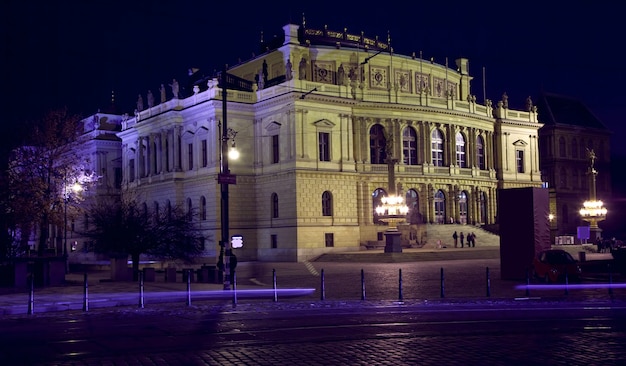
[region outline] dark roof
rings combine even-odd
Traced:
[[[607,130],[606,126],[591,112],[583,102],[574,98],[550,93],[542,93],[539,97],[536,103],[539,121],[546,125],[567,125],[585,128],[593,128]]]

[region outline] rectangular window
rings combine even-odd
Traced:
[[[318,133],[319,143],[319,160],[322,161],[330,161],[330,133],[326,132],[320,132]]]
[[[135,159],[130,159],[129,162],[129,182],[134,182],[135,180]]]
[[[272,163],[278,163],[280,158],[279,153],[279,135],[273,135],[272,138]]]
[[[271,248],[273,249],[277,248],[277,236],[276,234],[272,234],[271,237]]]
[[[443,144],[440,142],[434,142],[433,141],[431,151],[432,149],[432,164],[435,166],[443,166]]]
[[[191,170],[193,169],[193,143],[189,143],[188,146],[188,169]]]
[[[334,247],[334,234],[332,233],[325,233],[325,247]]]
[[[464,145],[461,145],[457,144],[456,146],[456,150],[457,164],[459,167],[464,168],[466,167],[465,154],[465,149]]]
[[[205,139],[201,141],[202,159],[202,167],[207,167],[208,163],[207,148],[207,140]]]
[[[524,165],[524,151],[522,150],[516,150],[516,158],[517,172],[519,173],[523,173],[525,172]]]

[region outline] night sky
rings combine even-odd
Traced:
[[[0,8],[2,71],[2,123],[8,133],[4,138],[17,134],[24,121],[35,118],[51,108],[65,106],[76,113],[87,115],[109,106],[113,90],[119,112],[133,112],[138,93],[145,95],[149,89],[155,93],[161,83],[169,83],[174,78],[184,81],[189,68],[199,68],[207,77],[226,64],[233,64],[257,54],[262,33],[266,41],[281,33],[284,25],[290,23],[300,24],[304,13],[308,27],[341,30],[347,27],[348,32],[386,39],[389,31],[395,53],[410,55],[414,52],[443,65],[447,56],[451,66],[457,56],[470,59],[470,71],[474,78],[472,93],[482,102],[482,77],[484,67],[487,99],[499,100],[503,92],[507,91],[511,108],[522,109],[526,96],[536,95],[542,90],[581,99],[620,138],[624,133],[620,117],[624,114],[626,75],[621,49],[624,31],[620,5],[599,5],[605,1],[589,2],[585,5],[547,1],[496,2],[456,1],[437,1],[325,2],[269,1],[252,3],[248,2],[111,0],[92,0],[36,1],[4,0]],[[626,144],[618,144],[614,138],[613,151],[626,154]]]

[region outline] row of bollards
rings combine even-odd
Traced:
[[[34,314],[35,310],[34,291],[34,276],[30,275],[28,279],[29,287],[28,305],[27,314]],[[85,272],[83,284],[83,301],[82,308],[85,312],[89,311],[88,275]],[[143,309],[145,305],[144,298],[144,276],[143,272],[139,272],[139,301],[138,306]],[[398,302],[404,302],[402,269],[398,270]],[[325,270],[321,268],[320,296],[320,300],[326,300]],[[232,272],[232,304],[234,308],[238,301],[237,296],[236,273]],[[188,270],[187,279],[186,305],[191,307],[191,270]],[[272,269],[272,278],[273,301],[278,302],[277,278],[275,269]],[[491,283],[489,267],[485,268],[485,276],[486,296],[491,297]],[[361,300],[366,300],[366,294],[365,273],[362,268],[360,274],[361,296]],[[445,280],[444,269],[440,267],[440,297],[445,298]],[[609,280],[608,291],[609,295],[613,295],[613,277],[611,267],[609,263],[608,268]],[[526,296],[530,296],[530,270],[526,271]],[[565,272],[565,295],[569,295],[569,276]]]

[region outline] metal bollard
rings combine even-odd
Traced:
[[[486,267],[486,296],[489,297],[490,297],[491,292],[490,289],[490,276],[489,267]]]
[[[365,300],[366,299],[365,284],[365,280],[364,271],[365,270],[361,269],[361,300]]]
[[[83,311],[87,312],[89,310],[88,299],[88,275],[85,271],[84,276],[84,285],[83,307]]]
[[[32,273],[29,277],[29,293],[28,308],[27,313],[31,316],[34,312],[34,277]]]
[[[325,276],[324,269],[321,269],[321,279],[320,296],[320,300],[325,300]]]
[[[403,300],[402,283],[402,269],[399,269],[399,290],[398,301],[402,302]]]
[[[139,308],[143,309],[144,307],[144,279],[143,272],[139,272],[139,305],[138,303]]]
[[[276,270],[274,269],[272,270],[273,276],[273,285],[274,297],[273,301],[276,302],[277,302],[277,285],[276,274]]]
[[[444,274],[444,270],[442,267],[440,270],[440,297],[443,298],[445,297],[445,289]]]
[[[187,306],[191,306],[191,271],[189,270],[187,270],[187,300],[186,302]]]
[[[233,308],[235,308],[237,304],[237,297],[236,278],[236,272],[234,271],[232,271],[232,278],[231,278],[233,294],[232,303]]]

